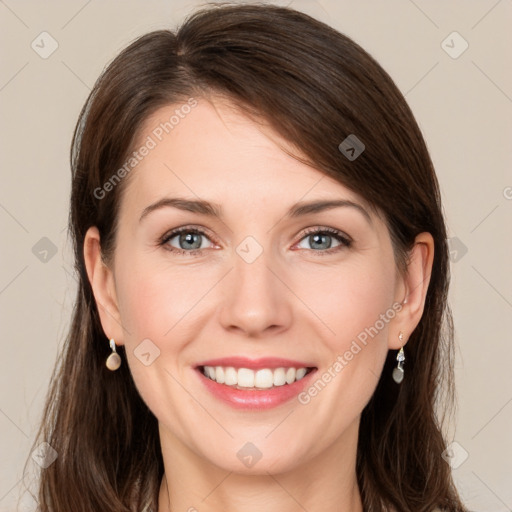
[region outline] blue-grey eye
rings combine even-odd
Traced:
[[[203,241],[206,238],[204,234],[197,232],[188,230],[180,233],[177,233],[168,237],[167,242],[172,247],[181,250],[195,250],[204,248]],[[178,242],[176,246],[175,240]]]
[[[344,238],[337,234],[323,231],[317,231],[304,237],[297,247],[304,249],[321,250],[325,250],[342,245],[345,241]],[[305,240],[308,243],[309,247],[302,246]]]

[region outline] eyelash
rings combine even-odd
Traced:
[[[341,244],[333,248],[323,250],[305,249],[314,253],[319,256],[329,255],[337,252],[345,248],[349,248],[352,244],[352,240],[342,232],[332,228],[325,227],[317,228],[308,228],[299,240],[299,242],[308,236],[315,234],[327,234],[335,238]],[[195,227],[183,226],[165,234],[159,241],[159,246],[166,246],[170,240],[181,233],[192,233],[202,235],[208,238],[210,238],[206,232]],[[175,253],[190,256],[199,256],[204,249],[185,250],[170,246],[165,249]],[[210,240],[215,243],[215,240]]]

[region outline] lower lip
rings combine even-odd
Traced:
[[[287,384],[267,389],[261,389],[243,390],[220,384],[204,375],[200,369],[196,369],[202,381],[208,390],[217,398],[237,409],[264,410],[276,407],[292,399],[298,395],[310,381],[311,377],[316,371],[315,369],[305,375],[302,379],[291,384]]]

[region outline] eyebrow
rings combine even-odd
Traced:
[[[199,199],[194,200],[183,198],[177,198],[165,197],[146,207],[139,218],[139,222],[152,212],[159,209],[167,207],[171,207],[190,212],[217,218],[223,218],[222,207],[218,204]],[[341,199],[339,200],[320,200],[309,202],[301,202],[297,203],[290,208],[283,218],[296,218],[310,214],[318,213],[340,207],[349,207],[354,208],[362,214],[370,224],[373,224],[371,216],[363,206],[350,200]]]

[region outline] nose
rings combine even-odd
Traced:
[[[238,254],[234,253],[234,267],[223,282],[223,294],[224,300],[221,306],[220,317],[220,322],[226,330],[234,332],[238,331],[248,337],[260,338],[269,335],[273,336],[289,328],[292,318],[291,298],[293,295],[286,285],[286,278],[284,269],[276,261],[271,259],[270,251],[263,251],[255,261],[249,262]]]

